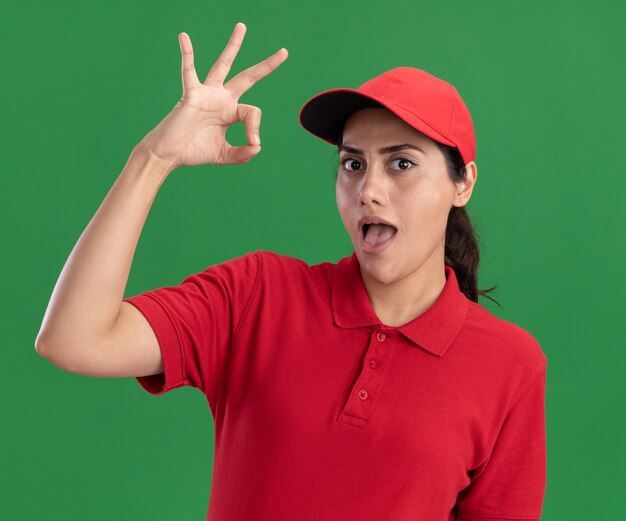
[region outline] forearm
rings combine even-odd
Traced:
[[[171,163],[160,160],[138,145],[131,154],[124,168],[70,253],[54,288],[38,335],[35,342],[38,352],[47,357],[64,356],[74,350],[81,349],[107,334],[112,328],[119,312],[131,265],[141,231],[159,188],[172,169]]]

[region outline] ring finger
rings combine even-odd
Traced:
[[[216,84],[221,85],[229,72],[233,62],[239,50],[246,31],[246,25],[240,22],[235,25],[235,27],[228,43],[218,59],[210,70],[204,82],[205,85]]]

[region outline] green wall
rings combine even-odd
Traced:
[[[2,164],[1,216],[4,274],[0,375],[2,383],[0,446],[0,518],[14,520],[205,519],[211,480],[213,421],[202,393],[187,387],[156,398],[149,395],[132,379],[99,379],[63,372],[35,353],[34,344],[50,295],[69,253],[123,167],[133,146],[166,115],[181,95],[179,31],[191,35],[201,82],[222,50],[236,22],[245,22],[249,31],[228,78],[286,46],[288,60],[239,100],[262,108],[262,152],[247,165],[181,167],[163,183],[140,238],[125,296],[180,282],[187,275],[254,249],[274,250],[315,263],[350,255],[352,246],[336,211],[333,182],[334,148],[300,128],[297,116],[302,103],[324,89],[356,86],[389,68],[406,64],[424,69],[456,85],[471,111],[477,132],[478,181],[468,208],[480,237],[482,252],[479,287],[499,286],[493,295],[504,307],[480,301],[490,311],[527,329],[539,340],[549,361],[547,390],[548,482],[543,521],[610,520],[624,518],[624,378],[625,342],[623,194],[624,186],[625,2],[330,2],[166,2],[23,2],[3,8],[0,97]],[[244,144],[242,124],[227,133],[231,144]]]

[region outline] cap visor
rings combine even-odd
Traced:
[[[367,95],[354,89],[344,88],[339,88],[325,91],[308,100],[301,109],[299,115],[299,122],[307,131],[329,143],[336,144],[347,120],[355,111],[366,108],[386,108],[395,114],[411,126],[434,140],[447,145],[456,146],[452,142],[426,124],[422,120],[405,109],[388,102],[384,102],[373,96]]]

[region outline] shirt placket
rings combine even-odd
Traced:
[[[375,405],[382,389],[386,372],[391,358],[393,344],[395,336],[385,329],[376,328],[371,331],[368,347],[362,360],[360,373],[351,390],[343,408],[337,417],[337,421],[341,421],[357,427],[363,428],[367,423],[374,410]]]

